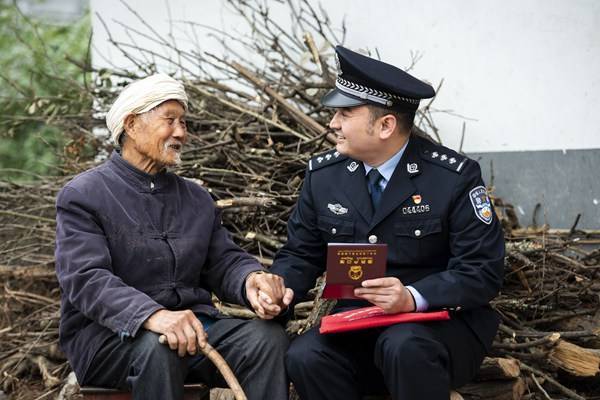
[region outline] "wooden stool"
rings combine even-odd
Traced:
[[[129,392],[111,389],[96,387],[91,387],[81,387],[79,392],[83,395],[83,399],[90,400],[131,400],[131,393]],[[208,400],[210,397],[210,390],[206,385],[200,384],[186,384],[184,387],[184,400]]]

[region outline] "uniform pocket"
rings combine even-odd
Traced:
[[[422,219],[408,220],[395,223],[394,227],[395,235],[400,236],[409,237],[417,239],[422,239],[435,234],[442,232],[442,226],[440,218],[432,218],[428,219]]]
[[[333,241],[338,240],[335,238],[344,238],[344,240],[348,240],[348,237],[352,237],[354,234],[354,221],[338,218],[328,216],[318,215],[317,226],[320,231],[322,231],[324,237],[330,241],[333,240]]]
[[[401,260],[405,260],[411,264],[424,265],[432,265],[437,264],[443,260],[448,256],[448,240],[444,233],[441,219],[437,216],[436,218],[420,219],[415,219],[399,221],[394,224],[394,232],[398,246],[395,250]]]

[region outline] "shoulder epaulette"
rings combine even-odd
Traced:
[[[314,171],[318,169],[322,168],[326,166],[332,165],[340,161],[347,159],[347,156],[342,155],[342,154],[335,150],[331,150],[327,152],[316,156],[310,159],[308,167],[309,171]]]
[[[454,151],[446,147],[432,143],[422,147],[421,154],[422,159],[460,174],[464,169],[469,160],[469,158]]]

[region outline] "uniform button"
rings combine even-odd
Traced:
[[[376,235],[370,235],[368,238],[369,243],[373,244],[377,243],[378,238],[377,237]]]
[[[331,231],[331,233],[335,235],[337,232],[336,228],[332,228]]]
[[[419,237],[421,234],[421,230],[418,229],[414,231],[415,236]]]

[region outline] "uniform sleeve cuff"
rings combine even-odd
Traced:
[[[409,291],[413,297],[415,304],[416,307],[415,312],[420,312],[427,311],[429,305],[426,299],[422,296],[418,290],[411,286],[406,286],[406,287]]]

